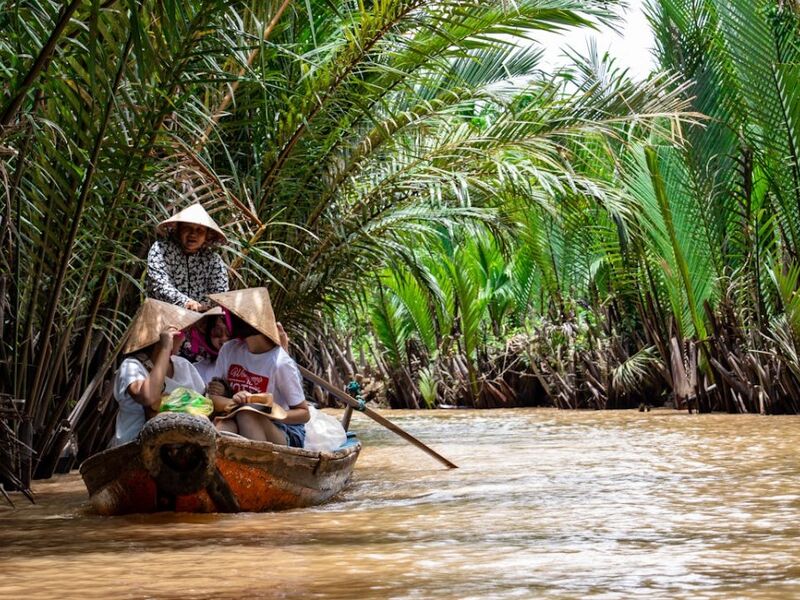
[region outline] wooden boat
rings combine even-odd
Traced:
[[[180,413],[163,413],[148,421],[136,440],[92,456],[81,465],[80,471],[88,490],[93,507],[99,514],[110,515],[164,511],[191,512],[260,512],[312,506],[325,502],[342,490],[348,481],[361,448],[360,442],[350,433],[346,444],[333,452],[315,452],[246,439],[242,437],[218,432],[206,418]]]

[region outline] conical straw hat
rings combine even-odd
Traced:
[[[202,225],[208,228],[208,241],[223,243],[227,241],[227,238],[219,227],[202,206],[201,204],[197,203],[190,206],[158,224],[156,228],[156,232],[161,235],[165,235],[179,223],[186,223]]]
[[[200,319],[205,315],[190,310],[151,298],[147,298],[142,305],[131,323],[130,332],[122,352],[124,354],[129,354],[150,346],[158,341],[161,333],[169,327],[174,327],[179,330],[185,329]]]
[[[209,298],[238,317],[263,334],[276,344],[280,345],[280,339],[272,306],[267,288],[259,287],[214,294],[210,294]]]
[[[243,411],[250,412],[258,416],[275,420],[281,421],[285,420],[288,416],[285,409],[272,400],[272,394],[253,394],[249,400],[250,403],[237,406],[228,413],[219,417],[220,420],[228,419]]]

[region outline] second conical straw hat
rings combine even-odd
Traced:
[[[272,340],[276,344],[281,345],[275,317],[267,288],[263,287],[258,287],[208,295],[210,299],[229,311]]]
[[[186,223],[202,225],[208,228],[209,232],[209,241],[223,243],[228,240],[220,228],[203,207],[200,203],[196,203],[182,210],[176,214],[158,224],[156,228],[157,233],[161,235],[166,235],[168,231],[174,228],[180,223]]]
[[[126,354],[132,353],[147,347],[157,342],[161,333],[171,327],[182,330],[201,319],[205,315],[190,310],[151,298],[147,298],[142,305],[131,323],[130,333],[121,353]]]

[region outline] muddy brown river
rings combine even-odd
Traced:
[[[17,496],[17,510],[0,507],[0,598],[33,600],[41,598],[165,598],[395,599],[628,598],[800,598],[800,417],[696,415],[674,412],[582,412],[546,410],[487,411],[391,412],[386,415],[462,467],[452,472],[357,413],[352,424],[365,444],[351,484],[335,502],[316,508],[269,514],[207,515],[156,514],[106,518],[91,514],[81,479],[75,473],[35,484],[36,506]]]

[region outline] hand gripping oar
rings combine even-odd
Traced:
[[[459,468],[455,464],[450,461],[375,411],[367,407],[347,394],[302,366],[298,365],[301,373],[304,377],[313,383],[322,387],[338,399],[355,410],[362,412],[375,421],[425,452],[449,468]]]

